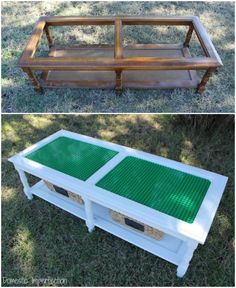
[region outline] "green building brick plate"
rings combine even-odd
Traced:
[[[85,181],[118,153],[118,152],[95,145],[65,137],[60,137],[58,138],[26,156],[29,159],[46,166],[81,180]]]
[[[99,187],[159,211],[189,223],[193,223],[203,200],[210,185],[210,181],[206,179],[199,177],[174,169],[151,162],[134,157],[129,156],[124,159],[98,182],[95,185]]]

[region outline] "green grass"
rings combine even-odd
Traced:
[[[48,2],[13,2],[3,2],[2,3],[2,108],[3,112],[234,112],[234,2],[107,2],[58,2],[54,1]],[[83,16],[96,15],[153,15],[157,16],[172,15],[195,15],[199,16],[224,63],[224,67],[220,69],[218,74],[213,76],[208,83],[206,92],[202,95],[196,94],[193,90],[183,89],[166,90],[150,89],[145,90],[139,89],[126,89],[122,96],[116,96],[114,90],[104,89],[65,89],[45,90],[44,95],[35,93],[30,82],[22,71],[15,66],[32,31],[34,23],[40,15],[79,15]],[[124,29],[125,43],[145,43],[170,42],[174,43],[183,42],[186,33],[184,29],[170,28],[144,27],[140,28],[134,27]],[[105,27],[84,27],[80,29],[73,27],[71,29],[67,28],[54,28],[53,35],[58,42],[101,43],[113,43],[113,32],[111,28]],[[194,36],[192,49],[194,53],[197,46],[196,38]],[[47,46],[44,38],[39,48],[44,50]]]
[[[159,116],[141,115],[46,115],[42,116],[24,115],[3,115],[2,126],[2,276],[10,278],[22,278],[31,283],[31,278],[66,278],[68,286],[234,286],[234,127],[229,122],[225,122],[223,115],[213,116],[193,116],[195,125],[190,125],[191,120],[189,115],[185,123],[183,117],[166,115]],[[36,197],[32,201],[28,201],[23,192],[19,178],[12,164],[6,160],[11,156],[59,129],[66,129],[149,152],[199,167],[228,176],[229,180],[210,232],[204,245],[200,245],[195,252],[187,273],[183,279],[176,279],[176,266],[103,231],[98,228],[92,233],[87,233],[85,222]],[[207,121],[212,124],[209,128],[205,126]],[[203,129],[200,122],[205,122]]]

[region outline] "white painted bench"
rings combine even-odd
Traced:
[[[177,277],[183,277],[187,270],[194,251],[199,243],[204,244],[211,226],[227,182],[227,177],[201,169],[197,168],[164,158],[108,142],[63,130],[57,132],[19,153],[9,159],[14,165],[19,174],[22,183],[24,187],[24,192],[29,200],[35,195],[86,221],[90,233],[96,226],[133,244],[178,266],[177,271]],[[142,159],[181,171],[206,179],[210,180],[211,183],[195,218],[193,223],[189,223],[156,210],[101,188],[95,185],[102,178],[127,156],[133,156]],[[116,151],[118,153],[85,181],[76,178],[26,158],[26,156],[60,137],[65,137],[92,144]],[[109,209],[116,211],[140,222],[162,231],[165,233],[163,239],[158,241],[146,235],[141,234],[133,229],[120,225],[112,220]],[[43,180],[48,181],[64,189],[79,195],[83,198],[84,206],[58,193],[50,191]],[[33,186],[29,186],[25,172],[43,179]]]

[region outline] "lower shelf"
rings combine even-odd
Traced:
[[[86,217],[83,205],[77,203],[72,200],[71,199],[53,191],[49,190],[44,181],[40,181],[31,188],[31,193],[62,209],[74,215],[75,216],[80,218],[84,220],[86,219]]]
[[[179,254],[180,249],[183,243],[183,241],[176,238],[172,236],[165,234],[162,240],[156,240],[152,238],[128,228],[125,227],[112,220],[109,213],[109,209],[106,208],[94,203],[93,208],[94,206],[95,218],[95,226],[96,226],[124,240],[132,244],[166,260],[174,264],[178,265],[180,259]]]
[[[120,238],[145,250],[170,262],[176,265],[178,265],[181,259],[181,248],[184,242],[181,240],[172,236],[165,234],[163,238],[158,241],[152,238],[135,231],[132,229],[123,226],[113,221],[109,213],[109,209],[105,207],[93,202],[92,205],[94,216],[94,225]],[[47,188],[47,187],[42,180],[35,185],[31,189],[31,193],[66,211],[82,219],[86,220],[86,216],[85,211],[83,205],[79,204],[68,198],[55,192],[53,192]]]
[[[182,70],[157,71],[153,70],[132,71],[124,70],[122,74],[122,84],[124,88],[196,88],[198,84],[197,74],[196,71]],[[116,76],[114,71],[44,71],[41,76],[41,85],[48,88],[59,87],[66,87],[75,88],[79,87],[104,88],[115,88]],[[181,45],[172,45],[174,47],[162,45],[160,49],[142,48],[131,48],[127,47],[123,49],[123,57],[153,57],[168,58],[191,57],[187,48],[185,48]],[[49,56],[58,58],[63,57],[91,58],[102,57],[114,57],[114,48],[96,48],[90,47],[86,48],[72,47],[66,47],[64,48],[54,48],[50,51]]]

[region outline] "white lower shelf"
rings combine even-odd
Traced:
[[[156,240],[141,233],[142,232],[137,232],[131,228],[126,227],[114,221],[111,217],[109,213],[109,209],[105,207],[99,205],[95,203],[93,203],[95,218],[95,226],[96,226],[118,237],[147,251],[168,261],[174,264],[178,265],[179,261],[179,252],[183,241],[172,236],[165,234],[162,240]]]
[[[48,188],[44,183],[42,180],[35,185],[31,188],[31,193],[62,209],[86,221],[86,217],[85,212],[83,206],[76,202],[58,193],[52,191],[48,189]]]
[[[94,225],[120,238],[145,250],[170,262],[176,265],[178,265],[181,259],[181,249],[183,241],[175,237],[165,234],[162,240],[156,240],[132,229],[119,224],[117,222],[113,221],[109,213],[109,209],[105,207],[93,202],[92,207],[94,215]],[[58,193],[50,191],[42,180],[35,185],[31,189],[32,194],[33,194],[76,216],[85,220],[86,220],[86,216],[84,206]]]

